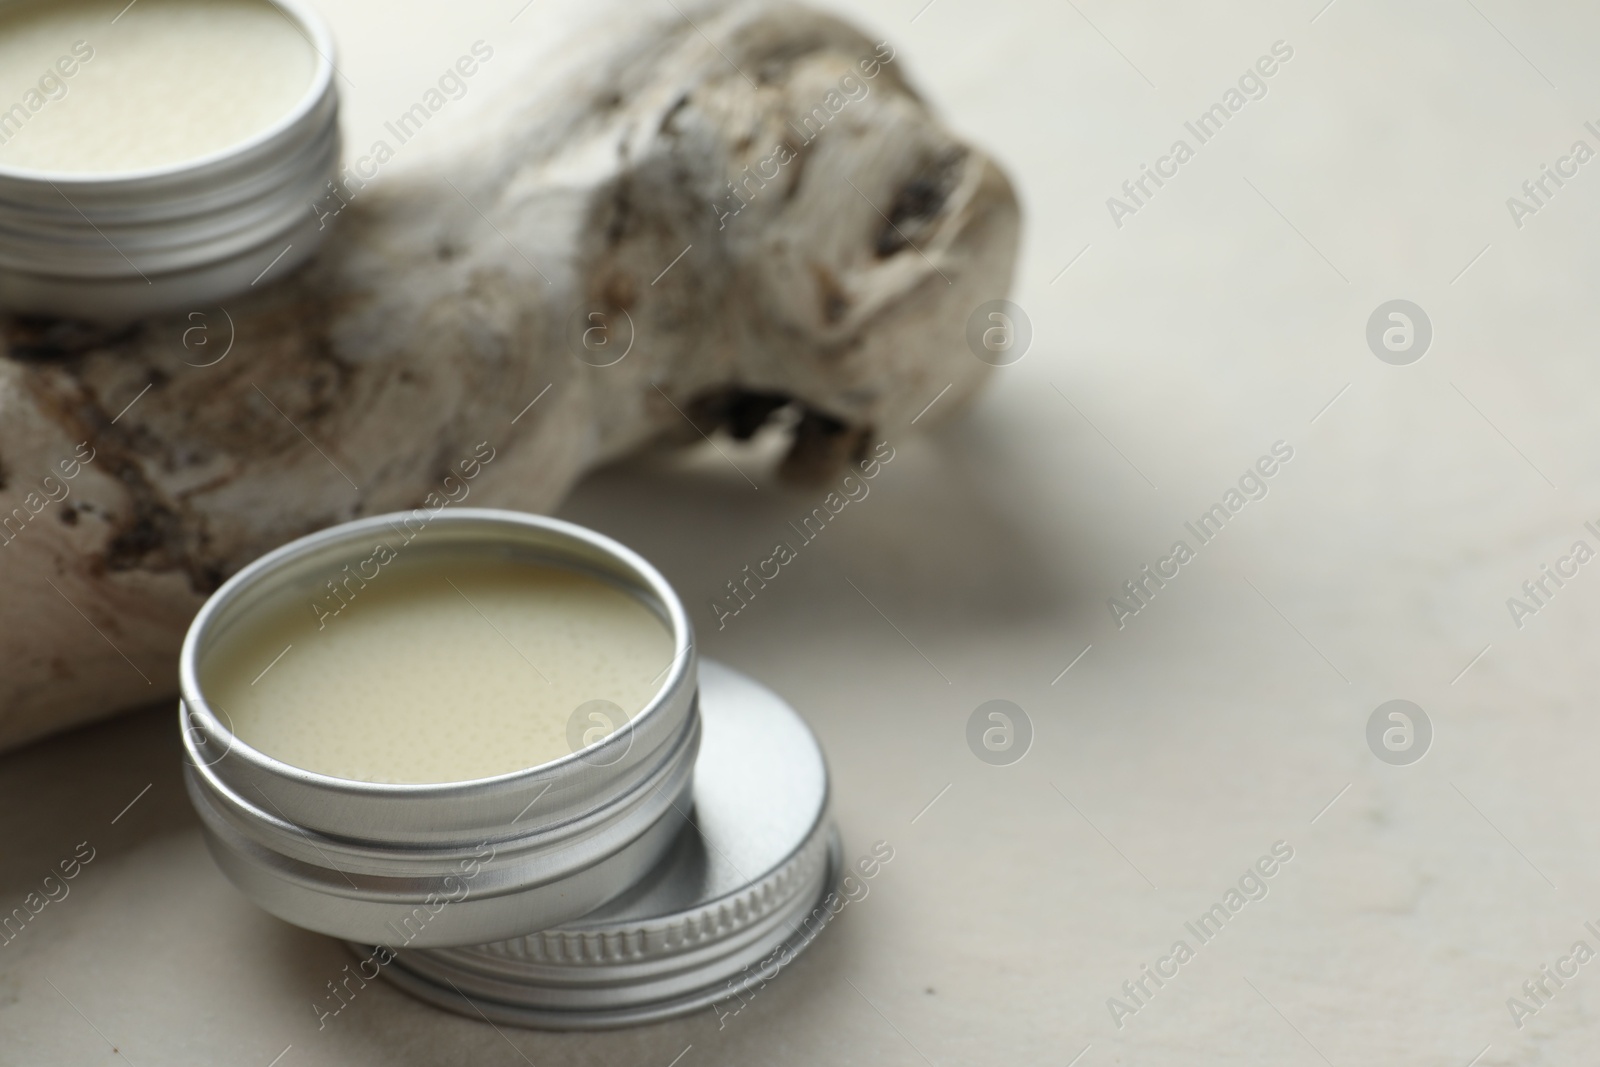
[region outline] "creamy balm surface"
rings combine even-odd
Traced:
[[[286,116],[310,89],[319,56],[284,14],[264,0],[75,0],[0,0],[0,166],[79,174],[121,173],[181,163],[239,144]]]
[[[308,603],[289,604],[233,625],[207,659],[200,682],[209,703],[245,743],[285,763],[335,777],[374,782],[415,784],[473,780],[531,767],[569,754],[568,722],[576,708],[592,700],[611,701],[632,718],[654,697],[673,658],[673,641],[664,623],[638,600],[598,579],[556,568],[508,562],[423,561],[414,567],[389,567],[354,593],[338,616],[320,618]]]

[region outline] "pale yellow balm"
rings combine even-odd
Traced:
[[[199,682],[208,702],[244,743],[282,762],[331,776],[362,781],[415,784],[473,780],[532,767],[569,754],[569,719],[590,700],[610,701],[631,719],[646,707],[667,676],[675,648],[666,624],[637,598],[592,577],[561,569],[510,562],[427,561],[407,568],[403,552],[368,581],[345,581],[311,601],[284,604],[231,626],[207,658]],[[580,716],[592,742],[596,720]]]
[[[241,144],[285,118],[310,90],[319,59],[315,49],[279,9],[263,0],[92,0],[13,0],[0,3],[0,166],[77,174],[115,174],[183,163]]]

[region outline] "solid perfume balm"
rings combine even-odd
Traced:
[[[209,659],[200,679],[212,704],[230,722],[236,738],[279,761],[336,778],[373,782],[420,784],[485,778],[547,763],[573,751],[568,725],[587,705],[603,709],[594,723],[581,717],[579,739],[593,740],[646,707],[673,660],[673,643],[664,622],[635,597],[597,578],[567,569],[506,560],[438,559],[419,566],[379,556],[362,575],[344,567],[311,598],[281,603],[229,631]]]
[[[114,174],[168,166],[216,153],[244,141],[286,116],[310,89],[318,57],[309,42],[276,6],[260,0],[115,0],[24,0],[0,6],[0,166],[57,173]]]

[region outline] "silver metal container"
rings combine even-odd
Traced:
[[[724,1022],[817,936],[840,903],[829,898],[840,874],[840,843],[829,814],[828,776],[822,751],[804,722],[782,699],[742,674],[704,659],[699,666],[704,739],[695,775],[693,819],[663,862],[625,895],[574,922],[517,938],[472,947],[413,950],[390,941],[352,943],[366,978],[376,971],[426,1001],[471,1017],[548,1029],[596,1029],[647,1022],[710,1007]]]
[[[252,901],[293,924],[348,939],[428,946],[468,944],[496,940],[559,924],[588,912],[625,890],[661,860],[685,823],[700,736],[696,660],[690,623],[676,594],[651,564],[615,541],[570,523],[521,513],[478,508],[376,516],[330,528],[283,546],[241,570],[213,595],[191,624],[179,661],[187,789],[201,817],[205,838],[221,869]],[[635,596],[661,618],[671,636],[675,655],[650,703],[623,728],[566,757],[515,773],[458,783],[393,785],[339,779],[287,765],[243,743],[207,701],[201,682],[206,657],[226,631],[279,602],[310,602],[329,575],[368,555],[378,539],[396,540],[404,521],[432,515],[389,566],[424,567],[464,558],[498,558],[562,567],[595,576]]]
[[[341,147],[331,33],[311,8],[298,0],[268,0],[293,22],[318,54],[310,89],[287,115],[242,143],[205,156],[155,169],[104,174],[58,173],[0,166],[0,310],[120,322],[163,311],[203,310],[221,299],[286,275],[313,254],[328,230],[313,206],[338,174]]]

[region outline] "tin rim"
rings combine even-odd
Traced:
[[[215,591],[193,619],[181,648],[179,666],[181,700],[192,716],[198,715],[207,735],[230,737],[229,751],[271,773],[302,779],[332,790],[379,795],[424,792],[443,797],[489,785],[516,781],[547,769],[568,766],[607,748],[619,746],[626,735],[622,729],[589,747],[537,766],[488,777],[457,782],[402,784],[368,782],[334,777],[284,763],[240,740],[224,725],[203,697],[197,674],[203,640],[243,591],[302,554],[307,545],[335,532],[341,540],[360,541],[372,532],[392,530],[393,520],[410,514],[397,512],[344,523],[282,545],[245,566]],[[666,695],[691,677],[692,626],[678,597],[664,577],[644,558],[614,539],[563,520],[500,509],[459,508],[439,513],[431,522],[502,522],[551,530],[602,549],[623,561],[650,583],[668,617],[665,621],[674,639],[673,662],[655,696],[629,723],[636,724],[663,703]],[[185,747],[190,748],[190,733],[185,730]]]

